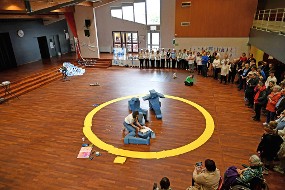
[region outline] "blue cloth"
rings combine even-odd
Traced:
[[[276,110],[278,108],[281,102],[284,98],[284,96],[282,96],[277,102],[275,106]]]
[[[208,61],[209,61],[209,57],[207,56],[202,56],[201,60],[202,58],[202,63],[203,65],[207,65]]]
[[[250,69],[244,69],[242,76],[245,77],[246,77],[247,71]]]
[[[174,59],[176,59],[176,53],[172,52],[171,54],[171,58]]]
[[[263,80],[266,80],[267,78],[263,70],[260,71],[260,72],[263,78]]]

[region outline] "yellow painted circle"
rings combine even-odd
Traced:
[[[206,121],[206,127],[204,131],[200,137],[194,141],[190,143],[180,147],[174,149],[166,150],[155,152],[146,152],[134,151],[117,148],[112,145],[105,143],[94,134],[91,129],[92,125],[92,119],[95,114],[100,110],[105,107],[111,104],[122,100],[129,99],[133,97],[144,96],[142,95],[134,95],[130,96],[126,96],[111,100],[100,105],[94,109],[90,112],[88,114],[85,119],[84,123],[83,132],[85,136],[89,139],[89,141],[99,148],[108,152],[109,153],[119,156],[132,158],[151,159],[157,159],[175,156],[186,153],[199,147],[203,145],[206,141],[210,139],[214,131],[214,121],[212,117],[209,112],[207,112],[204,108],[197,104],[186,99],[174,96],[165,95],[165,97],[183,102],[188,104],[194,107],[200,111],[203,115]]]

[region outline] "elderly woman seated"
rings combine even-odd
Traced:
[[[249,167],[247,167],[243,169],[239,169],[234,166],[229,167],[226,171],[224,175],[224,182],[222,188],[222,190],[229,190],[232,186],[237,185],[244,185],[249,187],[251,186],[251,182],[256,178],[261,179],[262,181],[263,177],[263,172],[262,174],[263,169],[262,168],[263,164],[260,159],[257,155],[252,155],[249,159]]]

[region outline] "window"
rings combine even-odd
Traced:
[[[111,7],[111,16],[113,17],[122,19],[122,11],[121,7]]]
[[[160,0],[146,0],[147,6],[146,5],[147,9],[147,25],[160,25]]]
[[[157,31],[149,31],[148,34],[148,40],[147,40],[148,42],[147,47],[148,45],[148,49],[152,49],[155,50],[159,49],[160,43],[160,33]]]
[[[124,3],[122,7],[123,15],[123,19],[126,20],[130,21],[134,21],[134,12],[133,12],[134,10],[132,5],[125,4]]]
[[[116,47],[127,48],[127,52],[137,52],[139,51],[138,36],[138,32],[131,32],[117,31],[113,31],[113,47]]]
[[[145,2],[137,2],[139,3],[134,3],[134,8],[135,22],[143,24],[146,24],[146,17],[145,6]]]

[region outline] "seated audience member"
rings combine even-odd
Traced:
[[[192,186],[188,187],[187,190],[210,190],[217,189],[219,185],[220,176],[220,172],[219,169],[217,169],[214,161],[209,159],[205,160],[205,168],[204,168],[201,166],[195,166],[195,168],[193,174]]]
[[[256,74],[249,73],[248,76],[249,80],[247,82],[245,93],[245,97],[248,101],[247,107],[252,108],[254,104],[254,89],[259,82],[259,81]]]
[[[269,83],[270,81],[274,81],[276,85],[277,81],[277,79],[274,75],[274,71],[270,71],[270,74],[267,78],[266,83],[265,81],[265,86],[268,87],[269,85]]]
[[[262,135],[261,141],[258,146],[257,151],[259,153],[262,160],[267,168],[272,168],[273,164],[273,160],[277,157],[277,152],[279,151],[280,147],[280,146],[283,142],[283,140],[274,130],[277,126],[277,122],[275,121],[270,121],[268,129],[265,128],[266,133]]]
[[[231,186],[233,186],[239,184],[244,184],[250,186],[251,181],[256,177],[263,179],[262,168],[263,164],[260,159],[257,155],[252,155],[249,159],[249,167],[243,169],[239,169],[234,166],[229,167],[226,171],[224,175],[224,182],[222,188],[222,190],[229,190]]]
[[[136,131],[136,135],[137,135],[139,130],[143,128],[138,121],[138,117],[139,113],[138,111],[134,111],[134,112],[128,115],[125,119],[123,123],[123,124],[125,128],[123,130],[124,132],[126,128],[129,132],[132,131]]]
[[[163,177],[160,182],[160,190],[171,190],[170,186],[170,182],[168,178],[167,177]]]
[[[277,154],[279,159],[279,165],[275,165],[273,169],[275,171],[279,173],[284,174],[285,172],[285,140],[280,147],[280,148]],[[283,135],[285,134],[285,130],[281,130],[283,131]]]
[[[273,91],[269,94],[267,98],[268,100],[266,107],[267,113],[267,118],[265,123],[262,124],[264,125],[268,125],[269,122],[274,120],[275,118],[276,113],[275,108],[276,104],[280,98],[281,96],[281,92],[280,94],[281,87],[277,85],[276,84],[273,88]]]
[[[278,123],[277,124],[276,130],[283,130],[285,127],[285,111],[284,109],[278,117],[280,117],[276,120],[274,120]]]
[[[281,96],[277,102],[275,106],[276,114],[278,116],[279,116],[281,112],[285,109],[285,89],[282,89],[281,92]]]
[[[191,75],[187,76],[187,77],[184,82],[186,86],[193,86],[194,82],[194,75]]]
[[[256,93],[254,97],[254,106],[255,116],[251,117],[256,121],[260,121],[260,117],[261,111],[262,106],[266,104],[267,97],[266,96],[266,88],[263,81],[259,81],[259,84],[255,87],[254,92]]]

